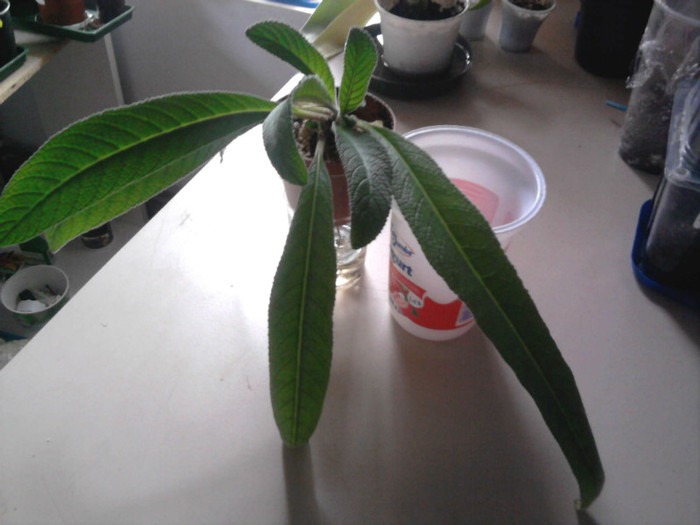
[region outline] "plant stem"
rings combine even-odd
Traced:
[[[294,104],[292,108],[292,112],[294,116],[304,119],[319,121],[334,121],[337,115],[334,109],[323,106],[302,103],[300,104]]]

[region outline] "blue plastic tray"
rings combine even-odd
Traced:
[[[693,308],[700,309],[700,297],[696,294],[683,290],[665,285],[649,277],[645,272],[642,263],[647,236],[647,227],[652,211],[653,201],[649,200],[642,205],[631,256],[633,269],[636,277],[641,284],[648,288],[666,296],[685,305]]]

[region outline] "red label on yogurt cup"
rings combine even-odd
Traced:
[[[401,273],[393,262],[390,265],[390,280],[389,284],[390,300],[393,308],[416,324],[426,328],[438,330],[449,330],[465,326],[473,321],[473,317],[462,301],[458,299],[445,304],[436,302],[427,295],[426,291],[418,286]]]
[[[475,321],[466,304],[453,293],[430,265],[422,252],[416,239],[396,205],[393,206],[391,230],[389,293],[394,316],[402,316],[417,328],[414,335],[431,339],[446,339],[464,332]],[[457,187],[481,212],[489,222],[493,219],[499,206],[499,197],[494,192],[470,181],[455,179],[450,179]]]

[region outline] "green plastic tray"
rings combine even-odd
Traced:
[[[85,42],[95,42],[127,21],[131,19],[134,8],[133,6],[127,6],[127,10],[106,24],[94,27],[90,24],[82,29],[75,29],[67,27],[42,23],[38,15],[30,15],[26,16],[12,17],[12,25],[16,28],[60,38],[65,38]],[[86,13],[95,20],[98,20],[96,11],[87,9]]]
[[[0,68],[0,81],[5,79],[14,72],[25,62],[27,54],[27,49],[17,45],[18,54],[9,62]]]

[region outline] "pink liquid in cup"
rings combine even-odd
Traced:
[[[523,150],[495,135],[471,128],[445,126],[423,129],[407,134],[407,138],[415,142],[431,155],[458,189],[475,205],[490,224],[505,250],[514,232],[536,214],[545,198],[544,179],[538,166]],[[410,228],[394,202],[392,207],[390,250],[389,298],[392,315],[399,325],[414,335],[428,340],[448,340],[462,335],[475,324],[474,318],[464,302],[459,299],[429,264]]]

